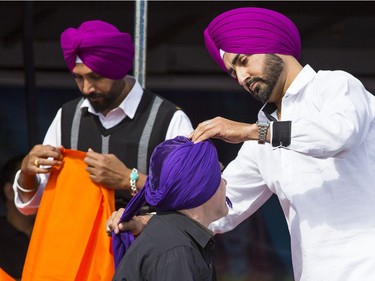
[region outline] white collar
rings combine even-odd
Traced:
[[[143,89],[139,83],[134,77],[130,76],[127,77],[135,80],[135,82],[132,88],[129,93],[126,97],[117,108],[111,110],[117,110],[118,108],[120,109],[131,119],[133,118],[138,107],[143,94]],[[89,112],[96,115],[102,115],[101,113],[97,113],[93,108],[90,103],[87,99],[84,99],[84,100],[81,105],[80,108],[87,107]]]

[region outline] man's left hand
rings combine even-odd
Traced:
[[[129,181],[130,169],[113,154],[101,154],[89,149],[84,160],[87,165],[86,171],[90,174],[90,178],[95,182],[104,186],[111,189],[121,189],[125,188],[129,185]]]

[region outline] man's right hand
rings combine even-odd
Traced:
[[[63,156],[62,154],[63,148],[61,147],[58,148],[50,145],[39,145],[34,146],[29,153],[25,157],[22,162],[21,169],[22,174],[30,175],[32,176],[38,173],[49,173],[52,166],[61,165],[62,163]]]
[[[18,179],[16,179],[19,187],[18,190],[20,198],[22,202],[26,202],[31,199],[36,192],[39,184],[38,178],[35,175],[38,173],[43,173],[45,174],[50,172],[52,166],[61,165],[63,157],[62,153],[63,149],[62,147],[57,148],[50,145],[35,145],[31,150],[24,158],[22,162]]]
[[[189,137],[194,143],[198,142],[203,141],[210,138],[220,139],[226,142],[235,144],[243,142],[251,139],[256,140],[258,137],[258,128],[256,124],[250,124],[239,122],[234,121],[221,117],[215,117],[215,118],[199,123],[195,130],[191,133]]]

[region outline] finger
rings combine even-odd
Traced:
[[[192,134],[191,139],[195,144],[199,138],[200,138],[203,133],[204,135],[205,130],[201,127],[198,126],[194,131]]]
[[[86,157],[90,157],[88,158],[94,159],[96,160],[100,158],[102,154],[94,151],[93,149],[89,148],[86,154]]]
[[[197,133],[194,140],[191,140],[195,143],[197,143],[206,140],[215,136],[215,132],[214,129],[204,129]]]
[[[108,224],[106,224],[106,226],[105,230],[108,236],[112,236],[112,231]]]
[[[133,220],[131,220],[127,222],[123,222],[118,224],[119,230],[124,231],[131,231],[135,229],[136,227],[136,222]]]
[[[114,217],[116,214],[116,212],[113,212],[111,216],[107,221],[106,228],[107,233],[110,233],[111,231],[115,231],[116,234],[115,228],[116,230],[117,224],[114,223]],[[118,231],[117,232],[118,234]]]
[[[94,152],[87,152],[85,158],[84,157],[84,162],[89,166],[96,166],[99,160],[98,153]]]
[[[32,165],[38,168],[45,169],[50,169],[52,165],[53,166],[58,166],[62,164],[62,161],[53,159],[51,158],[46,159],[44,158],[35,158],[33,162],[32,161]]]
[[[195,143],[202,141],[208,138],[209,138],[210,134],[208,133],[207,133],[210,129],[214,127],[213,124],[213,119],[209,120],[206,120],[198,124],[197,128],[192,132],[191,137],[192,141]]]
[[[33,152],[38,158],[49,159],[62,160],[63,157],[61,149],[50,145],[40,145],[42,146],[38,146],[35,152]]]

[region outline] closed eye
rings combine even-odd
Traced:
[[[240,61],[240,65],[243,66],[247,66],[248,62],[248,56],[247,55],[243,55],[245,56],[241,57],[239,61]]]

